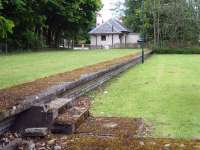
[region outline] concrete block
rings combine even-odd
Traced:
[[[24,137],[43,137],[47,136],[48,132],[48,128],[29,128],[25,129],[25,130],[23,134]]]

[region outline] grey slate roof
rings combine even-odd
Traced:
[[[119,33],[126,32],[130,32],[127,28],[123,26],[120,22],[115,19],[111,19],[106,22],[95,28],[88,33],[91,34],[98,34],[113,33]]]

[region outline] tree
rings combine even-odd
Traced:
[[[154,46],[161,46],[178,47],[190,45],[198,44],[200,29],[199,30],[200,20],[199,15],[200,2],[196,0],[145,0],[145,29],[147,37],[149,41],[153,40]],[[124,19],[126,24],[130,27],[132,27],[133,31],[141,31],[140,27],[141,23],[139,19],[141,9],[141,0],[137,1],[126,0],[126,10],[125,12],[126,16]]]
[[[7,37],[8,33],[12,33],[13,30],[12,30],[14,26],[14,25],[13,21],[5,18],[6,17],[1,16],[1,13],[0,16],[0,39],[6,40],[5,41],[6,48],[5,49],[7,54]],[[1,0],[0,3],[0,9],[3,9]]]
[[[13,29],[13,34],[9,34],[8,39],[9,45],[14,49],[18,48],[27,49],[37,48],[46,45],[49,47],[59,47],[60,40],[63,38],[66,38],[70,40],[77,40],[80,36],[85,37],[85,33],[90,29],[94,22],[96,12],[98,11],[101,6],[101,0],[39,0],[29,0],[31,1],[23,0],[1,0],[0,6],[3,8],[0,10],[0,14],[6,19],[12,20],[15,25]]]
[[[140,32],[141,30],[141,23],[142,25],[141,18],[141,4],[142,0],[126,0],[125,3],[125,9],[126,7],[125,11],[124,22],[127,26],[129,28],[134,32]]]

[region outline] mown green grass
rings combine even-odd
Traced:
[[[14,54],[6,56],[0,55],[0,89],[8,87],[29,81],[35,80],[35,79],[67,71],[81,67],[89,65],[119,57],[138,52],[138,50],[131,50],[123,49],[121,50],[101,50],[79,51],[56,51],[46,52],[28,53]]]
[[[144,65],[139,65],[125,73],[120,77],[107,84],[107,85],[103,92],[96,91],[91,94],[94,98],[92,109],[92,113],[96,116],[111,116],[134,117],[143,117],[148,123],[152,122],[155,129],[154,134],[155,137],[188,138],[200,138],[200,55],[155,55],[147,61]]]

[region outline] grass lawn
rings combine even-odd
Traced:
[[[148,122],[152,122],[155,129],[154,134],[155,137],[190,138],[200,138],[200,55],[154,55],[143,65],[139,65],[123,74],[122,76],[112,80],[111,82],[107,84],[106,88],[101,93],[99,90],[90,94],[95,97],[94,98],[92,109],[92,113],[97,116],[114,116],[137,117],[143,117]]]
[[[29,81],[54,74],[63,72],[67,71],[88,65],[89,65],[119,57],[138,52],[138,50],[131,50],[123,49],[121,50],[104,50],[82,51],[59,51],[45,52],[29,53],[15,54],[6,56],[0,55],[0,89],[4,88]]]

